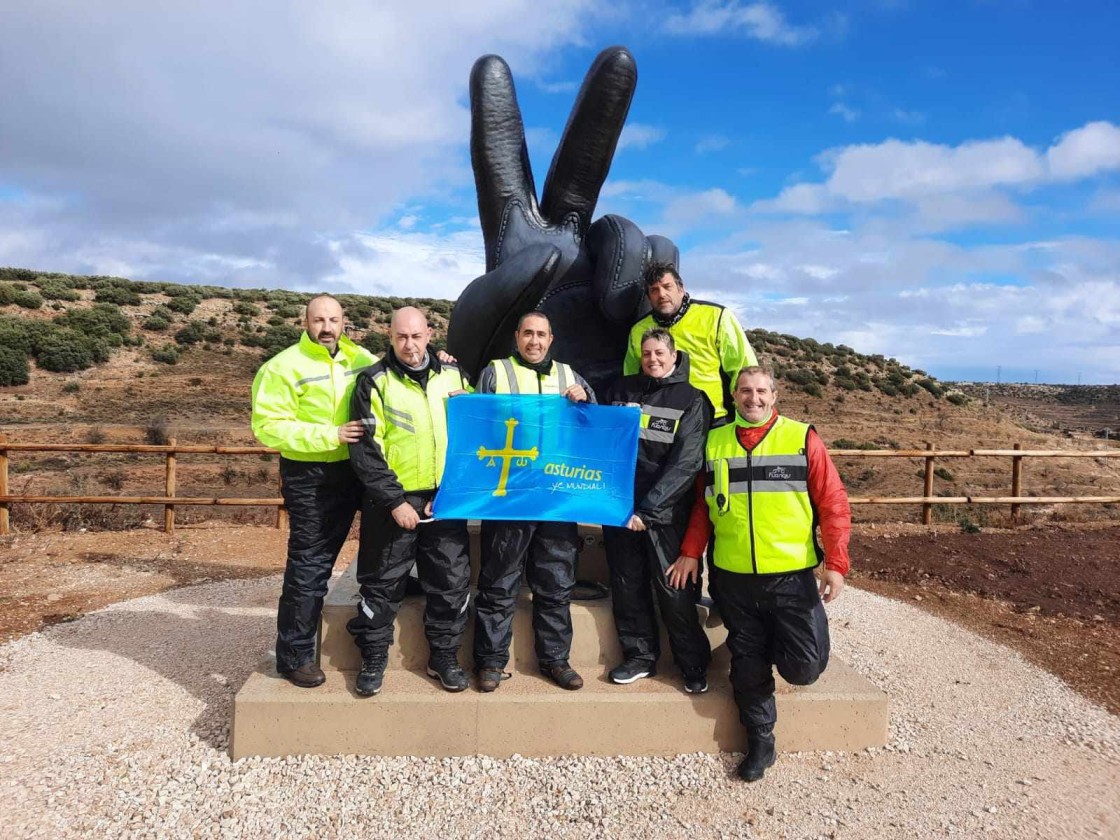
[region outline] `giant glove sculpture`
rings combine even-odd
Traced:
[[[473,377],[491,360],[511,354],[517,319],[528,310],[541,309],[549,315],[555,336],[552,352],[556,359],[569,363],[599,391],[620,375],[630,325],[648,309],[641,274],[652,259],[678,263],[678,249],[669,239],[645,235],[630,220],[610,214],[591,224],[591,218],[629,109],[637,79],[635,60],[625,48],[611,47],[599,54],[585,78],[552,162],[539,205],[526,147],[523,123],[508,65],[499,56],[487,55],[475,62],[470,80],[472,122],[471,149],[488,272],[470,283],[457,301],[449,323],[448,349]]]

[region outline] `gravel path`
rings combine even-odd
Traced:
[[[1120,721],[1009,651],[909,606],[850,589],[831,610],[835,652],[891,694],[891,743],[884,749],[853,753],[784,754],[762,783],[748,786],[731,777],[738,755],[687,755],[674,758],[424,759],[357,757],[229,760],[226,750],[232,696],[271,643],[278,577],[186,588],[118,604],[75,622],[13,641],[0,649],[0,822],[5,837],[361,837],[612,836],[917,838],[934,837],[1120,837]]]

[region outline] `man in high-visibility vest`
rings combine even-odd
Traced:
[[[533,595],[533,625],[537,660],[542,673],[567,690],[581,689],[584,681],[568,662],[572,638],[570,602],[574,586],[578,553],[578,529],[576,523],[500,521],[482,521],[481,532],[482,554],[477,593],[474,656],[481,691],[492,692],[511,675],[504,670],[508,662],[514,612],[522,574],[526,572]],[[516,351],[513,356],[493,361],[479,374],[477,393],[562,395],[575,402],[595,402],[594,392],[584,379],[567,365],[553,360],[550,352],[553,336],[548,316],[536,311],[521,316],[515,333]]]
[[[361,438],[362,423],[349,420],[350,397],[358,374],[378,359],[343,335],[344,315],[339,301],[328,295],[318,295],[307,303],[304,331],[298,343],[274,356],[258,369],[252,388],[252,432],[263,445],[279,449],[282,490],[290,521],[285,574],[277,615],[276,665],[278,672],[300,688],[320,686],[326,678],[317,664],[315,644],[322,607],[331,572],[361,502],[362,488],[350,467],[348,446]]]
[[[730,398],[732,380],[742,368],[758,364],[756,356],[732,311],[720,305],[691,298],[676,267],[669,262],[652,262],[643,275],[651,312],[631,327],[623,369],[624,376],[639,373],[642,354],[642,336],[651,328],[660,327],[669,331],[677,348],[685,352],[690,360],[689,383],[704,392],[713,408],[713,428],[733,419],[734,407]]]
[[[724,619],[731,656],[731,681],[741,721],[747,730],[747,754],[738,767],[738,775],[747,782],[760,779],[777,758],[773,730],[776,719],[773,665],[789,684],[811,685],[827,667],[831,647],[824,605],[840,595],[849,566],[850,509],[846,491],[820,437],[811,426],[780,416],[774,408],[777,398],[772,371],[752,365],[739,373],[732,394],[736,410],[733,422],[708,433],[704,473],[697,479],[697,497],[679,561],[697,563],[709,536],[713,537],[713,568],[710,591]],[[824,560],[819,583],[813,570]]]
[[[430,520],[432,502],[443,475],[447,444],[446,399],[469,389],[456,364],[441,361],[427,348],[433,333],[423,312],[413,306],[395,311],[390,326],[391,349],[382,361],[360,374],[352,399],[351,416],[363,425],[366,433],[351,448],[351,464],[365,488],[357,569],[360,599],[355,617],[347,625],[363,655],[356,685],[357,694],[371,697],[381,690],[395,620],[405,594],[409,571],[415,563],[426,599],[424,622],[430,653],[426,672],[452,693],[464,690],[469,682],[458,661],[458,650],[467,622],[470,577],[468,532],[466,520]]]

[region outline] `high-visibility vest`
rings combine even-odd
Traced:
[[[458,367],[450,364],[442,364],[439,372],[431,371],[423,388],[415,379],[398,374],[382,361],[369,372],[374,385],[370,392],[370,405],[374,420],[373,436],[405,492],[418,492],[437,488],[443,476],[447,446],[447,423],[446,400],[453,391],[469,390]]]
[[[757,358],[734,314],[720,305],[693,299],[684,315],[667,329],[673,338],[677,349],[687,352],[691,362],[689,380],[692,385],[704,392],[713,408],[715,420],[735,412],[730,396],[731,381],[741,368],[758,364]],[[652,315],[646,315],[631,328],[623,370],[623,375],[631,375],[640,371],[641,351],[641,336],[649,329],[659,326]]]
[[[579,383],[571,367],[566,364],[554,361],[547,375],[543,375],[521,364],[513,357],[494,360],[490,363],[495,371],[495,394],[561,394],[570,386]]]
[[[257,440],[264,445],[280,450],[282,456],[290,460],[317,462],[346,461],[349,456],[348,447],[339,441],[337,428],[349,420],[349,405],[357,374],[377,363],[377,357],[345,336],[340,336],[336,353],[333,358],[326,348],[314,341],[304,331],[298,343],[284,350],[263,364],[256,374],[252,387],[252,431]]]
[[[714,429],[708,434],[705,456],[705,496],[714,533],[713,560],[716,567],[733,572],[764,575],[794,572],[816,566],[824,557],[815,538],[816,519],[808,493],[808,474],[807,437],[811,426],[779,416],[755,448],[748,452],[738,440],[734,423]]]

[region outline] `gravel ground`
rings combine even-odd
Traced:
[[[1075,694],[1056,678],[1024,662],[1017,654],[910,606],[851,589],[831,609],[835,653],[891,693],[891,740],[887,748],[854,753],[784,754],[762,783],[748,786],[732,778],[739,755],[686,755],[673,758],[433,759],[354,757],[229,760],[226,750],[232,697],[271,642],[278,578],[193,586],[118,604],[69,624],[15,640],[0,648],[0,718],[4,725],[0,763],[0,821],[6,837],[299,837],[524,836],[609,837],[672,836],[709,837],[1120,837],[1120,720]]]

